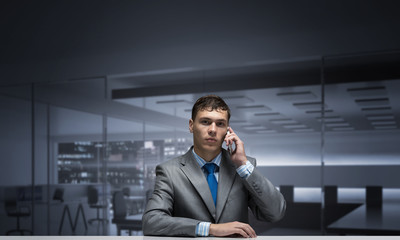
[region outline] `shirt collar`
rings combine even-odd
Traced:
[[[192,152],[194,157],[201,168],[208,162],[206,161],[200,157],[200,156],[195,153],[194,148],[192,148]],[[221,162],[222,152],[222,151],[210,162],[215,164],[219,167]]]

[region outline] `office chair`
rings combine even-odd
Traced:
[[[124,196],[125,196],[129,197],[130,195],[130,188],[128,187],[124,187],[122,190]]]
[[[141,231],[142,229],[142,214],[138,214],[129,216],[127,216],[127,208],[126,203],[123,192],[122,191],[118,191],[113,194],[112,205],[113,210],[114,214],[112,221],[115,225],[116,223],[118,236],[122,235],[121,234],[121,230],[127,230],[129,231],[129,235],[132,235],[132,231]]]
[[[17,219],[17,228],[6,232],[6,235],[10,235],[12,233],[17,232],[21,234],[19,235],[26,235],[23,233],[28,233],[32,236],[32,232],[31,230],[23,229],[20,228],[20,218],[23,217],[27,217],[31,216],[31,211],[29,206],[18,206],[16,200],[6,200],[5,203],[5,209],[8,217],[16,217]]]
[[[108,221],[108,220],[104,218],[100,218],[100,210],[108,207],[107,206],[107,205],[99,202],[99,194],[97,188],[93,187],[94,186],[89,186],[88,189],[88,203],[90,208],[94,208],[98,211],[97,212],[96,218],[92,219],[89,219],[88,222],[90,224],[96,221],[103,222],[103,221],[107,223]]]
[[[53,199],[53,200],[58,201],[62,202],[60,203],[64,202],[64,188],[56,188],[54,192]]]

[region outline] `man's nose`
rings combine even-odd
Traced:
[[[216,125],[217,124],[214,123],[210,124],[208,131],[210,135],[212,135],[216,133]]]

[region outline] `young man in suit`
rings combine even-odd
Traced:
[[[248,223],[248,208],[250,208],[257,219],[272,222],[280,220],[284,215],[286,203],[281,193],[255,168],[256,160],[245,155],[244,144],[229,125],[230,109],[221,97],[210,95],[198,98],[192,109],[192,117],[189,121],[189,129],[193,136],[194,146],[185,154],[156,166],[156,181],[153,194],[149,200],[143,218],[143,235],[176,236],[213,236],[220,237],[227,236],[256,237],[255,231]],[[234,145],[236,149],[228,151],[222,148],[223,141],[229,146]]]

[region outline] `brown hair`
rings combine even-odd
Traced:
[[[221,97],[214,95],[205,95],[207,96],[200,97],[195,103],[192,109],[192,120],[194,121],[198,111],[205,110],[211,111],[216,110],[220,110],[227,111],[228,115],[228,123],[231,115],[229,107]]]

